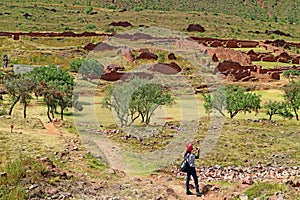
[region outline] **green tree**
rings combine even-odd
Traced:
[[[52,82],[53,85],[51,87],[50,85],[51,91],[48,90],[45,95],[46,95],[46,101],[49,102],[49,107],[52,114],[53,116],[53,111],[55,110],[56,106],[59,106],[60,108],[60,119],[63,120],[64,112],[65,109],[69,107],[72,107],[73,100],[72,95],[73,97],[73,87],[74,86],[61,83]],[[47,95],[48,91],[51,96]],[[49,116],[49,112],[47,115]]]
[[[87,79],[89,75],[95,75],[99,77],[101,77],[103,75],[104,71],[104,67],[100,63],[95,60],[91,59],[84,59],[81,66],[78,71],[78,73],[82,75],[82,78],[86,80]]]
[[[69,107],[72,107],[74,99],[73,92],[74,83],[74,79],[67,71],[52,65],[45,67],[47,66],[36,68],[32,71],[30,75],[36,80],[38,84],[36,88],[35,92],[37,96],[43,96],[45,102],[47,106],[47,116],[51,122],[54,117],[54,113],[57,107],[60,107],[60,117],[63,121],[64,110]],[[77,97],[78,99],[78,94]]]
[[[266,103],[265,103],[263,107],[266,109],[266,113],[269,117],[269,120],[272,120],[272,116],[275,115],[279,115],[283,117],[283,118],[287,118],[291,119],[293,116],[289,109],[288,110],[288,105],[284,102],[279,102],[270,100]]]
[[[225,116],[225,112],[226,110],[229,114],[230,118],[232,118],[236,116],[239,112],[250,113],[253,111],[257,112],[260,107],[260,103],[261,101],[260,96],[252,93],[247,92],[242,88],[236,86],[229,85],[225,86],[221,86],[219,87],[214,91],[208,94],[202,93],[205,103],[204,102],[204,107],[207,113],[211,112],[213,108],[214,109],[218,111],[224,116]]]
[[[216,109],[221,115],[225,116],[226,106],[226,97],[225,86],[221,86],[216,89],[216,90],[211,92],[210,94],[206,94],[203,92],[201,93],[204,99],[204,106],[205,110],[207,113],[211,113],[212,111],[212,109]]]
[[[129,82],[125,82],[107,90],[104,98],[102,102],[102,106],[106,108],[112,109],[115,111],[118,118],[122,126],[127,126],[132,124],[136,119],[141,118],[141,122],[144,123],[149,124],[154,112],[159,106],[164,105],[171,105],[174,101],[174,100],[170,93],[166,91],[160,84],[154,83],[144,79],[134,79]]]
[[[283,96],[286,103],[292,110],[294,113],[297,121],[299,120],[298,109],[299,111],[300,103],[300,81],[296,82],[293,81],[291,82],[282,88],[284,92]]]
[[[136,110],[139,114],[140,115],[142,120],[140,121],[143,123],[149,124],[152,116],[154,112],[159,106],[164,105],[171,105],[174,103],[174,99],[169,92],[166,92],[164,88],[161,84],[154,83],[150,83],[148,84],[142,85],[135,90],[131,97],[130,106],[130,110]]]
[[[19,101],[24,104],[23,105],[23,114],[25,119],[26,117],[26,110],[27,106],[32,98],[31,94],[34,90],[36,86],[36,82],[30,77],[25,75],[17,76],[14,77],[6,80],[4,82],[6,90],[10,97],[12,103],[9,110],[9,115],[11,115],[14,107]]]

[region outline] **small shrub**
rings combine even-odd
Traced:
[[[0,171],[3,171],[7,173],[8,176],[0,177],[0,199],[28,199],[28,197],[25,189],[29,184],[33,184],[42,180],[46,170],[45,166],[41,163],[37,163],[34,159],[23,155],[21,151],[18,156],[13,158],[7,156],[5,165],[0,167]]]
[[[100,161],[92,155],[89,153],[87,155],[86,153],[86,158],[88,162],[88,164],[91,168],[98,169],[103,169],[105,168],[105,164]]]
[[[158,56],[158,62],[160,63],[164,63],[165,61],[165,55],[163,53],[159,53]]]
[[[89,24],[84,28],[87,30],[96,29],[96,25],[94,24]]]
[[[105,32],[112,33],[116,31],[114,27],[108,26],[105,27]]]
[[[75,72],[79,72],[78,71],[82,64],[83,60],[84,59],[75,59],[77,60],[73,60],[70,64],[69,67],[69,71]]]
[[[135,11],[142,11],[144,9],[140,6],[137,6],[132,9]]]
[[[108,9],[112,9],[115,10],[117,8],[115,4],[111,4],[107,6]]]
[[[247,190],[246,190],[245,194],[247,194],[249,198],[250,199],[257,198],[257,197],[261,199],[268,199],[266,198],[275,194],[275,193],[279,191],[283,192],[286,190],[286,186],[283,184],[272,183],[264,182],[266,183],[256,182],[252,187]]]
[[[93,11],[93,7],[91,6],[89,6],[85,12],[86,14],[90,15]]]

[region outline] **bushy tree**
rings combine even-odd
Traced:
[[[11,78],[4,81],[5,86],[6,90],[10,97],[12,103],[10,107],[9,114],[10,115],[11,115],[14,107],[19,101],[24,104],[23,105],[23,114],[25,119],[26,117],[26,110],[27,106],[32,98],[31,94],[35,88],[36,86],[36,82],[30,77],[25,75],[17,76]]]
[[[300,105],[300,81],[296,82],[293,81],[291,82],[282,88],[284,92],[283,96],[286,103],[291,109],[293,111],[297,121],[299,120],[298,109],[299,111]]]
[[[73,102],[78,102],[77,99],[75,101],[73,95],[74,79],[67,71],[62,69],[55,66],[47,66],[49,67],[44,66],[44,67],[35,68],[29,75],[38,82],[35,92],[37,96],[43,96],[45,102],[47,106],[47,116],[51,122],[54,117],[54,113],[59,106],[60,108],[60,117],[63,121],[64,110],[69,107],[72,107]],[[78,94],[76,97],[78,98]]]
[[[206,94],[203,92],[201,93],[204,99],[204,107],[206,112],[209,113],[213,110],[211,109],[216,109],[221,115],[225,116],[226,106],[226,97],[225,86],[221,86],[216,89],[216,90],[211,92],[210,94]]]
[[[84,59],[82,62],[81,66],[78,71],[79,74],[81,74],[83,79],[87,79],[89,75],[95,75],[99,77],[101,77],[102,76],[104,72],[104,68],[102,64],[101,64],[95,60],[91,59]]]
[[[154,112],[159,106],[164,105],[171,105],[174,101],[174,99],[169,92],[165,90],[163,86],[159,84],[151,82],[148,80],[136,78],[132,80],[108,89],[102,103],[103,107],[111,109],[115,111],[118,118],[122,126],[131,125],[136,119],[141,118],[141,122],[144,123],[149,124]]]
[[[202,93],[205,103],[204,102],[204,107],[207,113],[211,112],[213,108],[214,109],[218,111],[224,116],[225,116],[225,112],[226,110],[229,114],[230,118],[232,118],[236,116],[239,112],[244,112],[244,113],[248,112],[250,113],[253,111],[258,112],[258,109],[260,109],[260,104],[261,100],[259,95],[247,92],[244,89],[237,86],[229,85],[225,85],[227,86],[221,86],[219,87],[214,91],[208,94]]]
[[[279,115],[284,118],[289,118],[290,120],[293,116],[289,109],[287,104],[285,102],[281,102],[269,100],[267,103],[265,103],[263,107],[266,109],[266,113],[269,117],[269,120],[272,120],[272,116],[275,115]]]
[[[154,112],[159,106],[164,105],[171,105],[174,101],[170,93],[165,91],[164,87],[160,84],[154,83],[147,83],[149,84],[142,85],[135,90],[131,97],[130,106],[130,110],[136,110],[139,114],[142,120],[141,122],[144,123],[149,124],[152,116]]]

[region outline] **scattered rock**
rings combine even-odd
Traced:
[[[74,146],[72,150],[74,151],[78,151],[80,149],[76,146]]]
[[[240,200],[248,200],[248,198],[249,200],[248,195],[244,194],[240,194],[242,195],[239,195]]]
[[[108,173],[111,174],[116,174],[116,171],[115,170],[111,168],[112,169],[109,169]]]
[[[32,15],[28,13],[24,13],[23,16],[26,18],[24,19],[28,19],[28,17],[32,17]]]
[[[40,185],[37,184],[33,184],[35,185],[30,185],[29,190],[32,190],[38,187]]]
[[[0,177],[7,177],[7,172],[0,172]]]

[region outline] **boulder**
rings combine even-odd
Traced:
[[[218,64],[215,68],[213,73],[215,74],[219,72],[223,72],[231,70],[237,71],[241,69],[243,67],[237,62],[227,60],[223,62]]]
[[[298,57],[294,57],[292,60],[292,64],[300,64],[300,56],[296,56]]]
[[[212,57],[212,61],[214,62],[218,62],[219,60],[215,53],[214,53]]]
[[[190,24],[187,29],[188,32],[205,32],[205,31],[204,27],[200,26],[202,25],[196,24]]]
[[[278,72],[273,72],[270,74],[270,78],[277,80],[280,80],[280,73]]]
[[[98,44],[89,43],[83,47],[84,50],[89,51],[93,50],[97,45]]]
[[[238,48],[238,44],[236,40],[229,40],[225,42],[225,47],[230,48]]]
[[[239,41],[238,43],[239,47],[244,48],[254,48],[258,46],[259,44],[259,42],[253,41]]]
[[[176,60],[177,59],[175,55],[173,54],[175,53],[171,53],[169,54],[168,55],[168,59],[171,60]]]
[[[181,70],[181,69],[176,63],[172,62],[169,64],[165,64],[159,63],[155,64],[149,68],[149,70],[159,72],[165,74],[171,75],[172,74],[176,74],[180,72]]]
[[[210,42],[210,47],[223,47],[223,43],[220,41],[217,40],[213,41],[211,44]]]
[[[263,56],[261,60],[263,61],[270,62],[276,62],[277,60],[275,56],[274,58],[274,56],[270,54],[264,57]]]
[[[115,81],[120,80],[125,73],[121,73],[116,71],[112,71],[108,73],[105,73],[104,76],[103,74],[101,78],[102,80],[111,81]]]
[[[158,58],[158,56],[156,54],[149,52],[143,52],[136,58],[139,59],[147,59],[152,60],[150,59],[157,60]]]
[[[108,25],[111,26],[115,26],[128,27],[131,26],[129,27],[133,27],[133,26],[130,22],[124,21],[125,22],[119,21],[121,22],[113,22]]]

